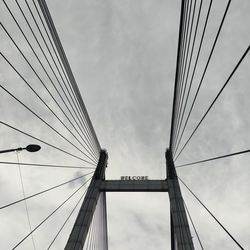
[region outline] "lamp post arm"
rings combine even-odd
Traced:
[[[25,149],[26,148],[24,148],[18,147],[20,148],[10,149],[4,150],[0,150],[0,154],[3,153],[13,152],[17,151],[21,151]]]

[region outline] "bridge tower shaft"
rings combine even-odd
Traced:
[[[190,230],[187,217],[183,199],[182,196],[178,179],[175,167],[173,160],[172,153],[168,148],[165,155],[166,159],[167,171],[167,177],[168,189],[170,204],[170,218],[171,224],[170,222],[171,232],[171,250],[193,250],[194,247]]]
[[[101,192],[100,192],[102,181],[106,180],[105,179],[105,170],[107,166],[107,162],[108,156],[106,150],[101,150],[98,164],[84,199],[79,212],[72,230],[65,248],[65,250],[82,250],[84,246],[89,230],[93,217]],[[104,197],[104,215],[103,213],[106,228],[102,228],[104,232],[104,241],[103,241],[105,245],[102,249],[108,250],[107,229],[107,224],[106,201],[106,193],[103,193]]]

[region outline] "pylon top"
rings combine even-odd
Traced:
[[[106,150],[102,149],[100,152],[100,155],[98,163],[95,171],[94,178],[97,179],[105,179],[105,170],[107,166],[108,154]]]
[[[168,149],[167,148],[165,155],[166,161],[167,175],[167,179],[176,179],[177,177],[176,171],[173,159],[172,152]]]

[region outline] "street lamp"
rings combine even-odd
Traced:
[[[27,150],[29,152],[36,152],[40,150],[41,148],[41,146],[35,144],[31,144],[26,147],[24,148],[21,147],[13,149],[1,150],[0,149],[0,154],[3,153],[13,152],[17,151],[16,152],[24,150]]]
[[[25,149],[29,152],[36,152],[40,150],[41,148],[41,146],[35,144],[32,144],[28,145]]]

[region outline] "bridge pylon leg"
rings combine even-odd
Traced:
[[[176,250],[176,243],[175,239],[174,230],[173,221],[172,214],[170,211],[170,225],[171,233],[170,231],[171,235],[171,250]]]
[[[194,250],[194,247],[190,230],[187,217],[181,192],[174,163],[173,160],[171,151],[167,149],[165,156],[166,156],[167,170],[167,179],[169,191],[168,190],[170,202],[171,226],[171,250]]]
[[[108,156],[105,150],[101,150],[98,164],[86,194],[79,212],[72,230],[65,248],[65,250],[82,250],[91,224],[96,207],[98,200],[100,196],[100,187],[102,182],[105,178],[105,169],[107,166],[107,162]]]

